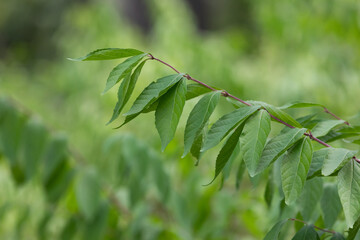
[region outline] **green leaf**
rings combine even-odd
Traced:
[[[195,167],[196,166],[198,165],[201,158],[203,154],[200,150],[201,150],[203,144],[207,131],[207,127],[206,125],[195,140],[190,150],[191,155],[196,159]]]
[[[313,220],[314,214],[316,214],[316,211],[317,205],[321,198],[323,190],[323,182],[321,178],[315,178],[305,182],[305,185],[303,190],[299,198],[298,204],[300,208],[301,215],[305,221],[309,221]]]
[[[360,194],[360,166],[355,160],[351,160],[341,169],[338,175],[337,182],[338,180],[338,191],[343,208],[347,225],[349,228],[353,227],[354,223],[360,216],[360,202],[359,198]]]
[[[29,179],[37,173],[39,162],[42,156],[45,146],[48,135],[47,131],[43,124],[38,121],[34,119],[30,119],[26,124],[25,129],[23,133],[22,140],[22,160],[25,167],[25,171],[27,179]]]
[[[68,58],[69,60],[76,61],[80,61],[101,60],[107,60],[123,58],[143,54],[143,52],[135,49],[127,48],[106,48],[102,49],[99,49],[92,52],[82,57],[78,58]]]
[[[156,127],[160,136],[162,145],[162,152],[168,144],[173,138],[175,134],[178,123],[181,116],[186,99],[185,100],[186,90],[186,81],[187,80],[183,79],[175,85],[165,94],[159,99],[159,103],[156,110],[155,115],[155,121]]]
[[[287,219],[280,221],[276,223],[266,235],[264,239],[265,240],[278,240],[280,232],[283,226],[287,221]]]
[[[272,175],[269,175],[265,189],[264,196],[265,201],[269,209],[271,207],[271,203],[273,198],[275,187],[274,179],[273,179]]]
[[[306,225],[298,231],[292,239],[293,240],[320,240],[320,239],[313,225]]]
[[[128,112],[124,114],[128,118],[130,118],[139,114],[147,108],[153,103],[160,97],[164,94],[173,86],[183,78],[183,74],[174,74],[158,79],[157,81],[153,82],[143,90],[141,94],[138,96],[133,105]]]
[[[187,89],[186,100],[190,100],[191,99],[212,91],[211,89],[207,88],[200,84],[196,83],[194,84],[189,84],[187,85]]]
[[[316,107],[323,107],[324,109],[324,105],[315,103],[298,102],[291,102],[293,103],[286,104],[278,108],[281,109],[297,108],[301,108]]]
[[[323,215],[324,223],[326,228],[332,228],[332,227],[336,221],[342,209],[337,187],[335,184],[325,184],[323,194],[321,200],[321,208]]]
[[[291,129],[285,133],[279,135],[271,139],[266,145],[263,152],[258,164],[258,167],[255,174],[259,174],[260,173],[267,168],[270,164],[276,160],[288,149],[298,140],[301,138],[306,131],[306,129],[302,129],[294,128],[295,129]]]
[[[299,123],[293,118],[288,114],[282,110],[278,108],[268,104],[262,104],[263,107],[271,114],[275,117],[283,121],[288,124],[292,125],[293,127],[302,128],[302,125]]]
[[[324,160],[324,162],[322,168],[322,173],[324,176],[328,176],[334,172],[338,171],[341,168],[358,152],[356,151],[352,151],[347,149],[339,148],[328,148],[327,154]]]
[[[143,54],[137,55],[130,58],[129,58],[122,63],[116,66],[110,73],[104,90],[103,93],[104,94],[122,79],[124,78],[131,73],[132,69],[148,54],[145,53]]]
[[[236,178],[235,183],[236,189],[239,189],[240,187],[243,176],[246,169],[246,167],[244,162],[241,158],[241,160],[238,166],[236,174]]]
[[[266,141],[271,129],[271,119],[268,113],[264,110],[260,110],[250,117],[247,121],[247,123],[244,128],[243,135],[243,143],[242,149],[243,147],[244,154],[243,158],[247,167],[249,173],[251,177],[255,176],[256,170],[266,143]]]
[[[285,201],[287,205],[289,205],[296,200],[301,193],[303,188],[310,165],[313,150],[311,141],[307,136],[294,145],[287,153],[284,158],[282,162],[281,168],[281,172],[282,184],[285,197]]]
[[[239,139],[244,126],[244,124],[241,124],[230,136],[225,143],[219,153],[216,160],[215,173],[215,175],[213,179],[209,184],[213,182],[223,169],[226,164],[232,155],[234,151],[239,143]]]
[[[338,132],[347,133],[360,133],[360,126],[358,125],[355,126],[347,127],[344,128],[339,130]]]
[[[75,237],[77,230],[77,221],[75,217],[75,215],[68,220],[66,224],[62,230],[60,237],[61,240],[64,240],[75,239]]]
[[[325,159],[327,155],[330,148],[324,148],[317,151],[314,151],[313,154],[311,163],[310,168],[308,174],[308,178],[312,178],[312,177],[321,175],[321,170]]]
[[[108,203],[102,202],[104,203],[101,203],[99,208],[94,218],[90,221],[86,222],[83,231],[83,236],[79,239],[94,240],[102,240],[107,238],[105,237],[106,231],[107,223],[109,212],[109,208]]]
[[[342,120],[326,120],[318,123],[312,130],[312,132],[313,136],[318,137],[324,136],[332,129],[339,125],[344,123],[344,121]]]
[[[335,235],[334,233],[330,240],[345,240],[345,237],[339,233],[335,233]],[[350,240],[349,237],[348,240]]]
[[[201,132],[205,125],[209,119],[220,99],[221,92],[215,91],[216,92],[211,92],[202,97],[192,110],[188,118],[187,123],[185,128],[184,141],[184,150],[183,157],[187,155],[191,148],[195,140]]]
[[[249,106],[251,107],[246,107],[237,109],[221,117],[218,121],[214,123],[209,131],[203,147],[201,151],[203,152],[215,146],[234,128],[241,122],[248,118],[250,116],[261,107],[259,106]]]
[[[76,183],[75,188],[76,197],[79,208],[81,212],[87,220],[92,220],[98,210],[100,203],[101,198],[100,197],[100,185],[98,181],[98,177],[94,171],[87,170],[80,174],[79,178]]]
[[[121,112],[123,108],[130,98],[133,91],[138,78],[143,67],[146,61],[143,61],[134,71],[132,75],[128,74],[122,82],[118,90],[118,100],[114,109],[113,114],[110,120],[107,124],[109,124],[117,118]]]
[[[348,234],[347,240],[352,240],[356,239],[356,237],[358,234],[360,227],[360,218],[358,218],[354,224],[353,227],[350,228]]]

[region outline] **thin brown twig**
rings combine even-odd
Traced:
[[[335,231],[321,228],[314,225],[313,224],[314,228],[315,228],[321,231],[333,234],[337,234],[336,233]],[[308,223],[302,220],[301,220],[294,218],[289,218],[288,220],[292,221],[296,221],[302,223],[306,225],[310,225]]]
[[[251,106],[251,104],[231,94],[224,90],[223,90],[221,95],[225,97],[229,97],[244,104],[248,106]],[[189,80],[191,80],[213,91],[217,91],[216,89],[196,79],[192,78],[189,74],[185,74],[184,77],[185,77]],[[311,139],[326,147],[333,147],[314,136],[310,133],[304,133],[304,135],[309,137]],[[175,71],[175,72],[180,73],[176,68],[160,59],[155,57],[151,54],[149,54],[150,59],[153,60],[157,61],[169,67]],[[268,112],[271,117],[272,118],[290,128],[295,128],[295,127],[279,119]],[[337,116],[324,107],[324,111],[339,120],[343,120]],[[355,157],[357,156],[353,156],[353,159],[359,163],[360,163],[360,160]],[[349,126],[351,125],[346,121],[343,122]]]

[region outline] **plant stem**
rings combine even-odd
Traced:
[[[332,230],[329,230],[318,227],[314,225],[314,229],[315,228],[321,231],[333,234],[336,234],[336,232]],[[290,218],[287,220],[293,221],[300,222],[306,225],[310,225],[306,222],[295,218]]]
[[[251,104],[231,94],[224,90],[223,90],[221,95],[225,97],[229,97],[244,104],[248,106],[251,106]],[[184,77],[185,77],[189,80],[191,80],[213,91],[217,91],[216,89],[196,79],[192,78],[189,74],[185,74]],[[332,147],[332,146],[328,144],[317,138],[310,133],[305,133],[303,134],[307,136],[311,139],[326,147]],[[155,57],[151,54],[149,54],[150,59],[153,60],[157,61],[167,66],[173,70],[178,73],[180,73],[176,68],[169,64]],[[290,128],[295,128],[295,127],[279,119],[268,112],[271,117],[272,118],[277,121]],[[324,107],[324,111],[339,120],[343,120],[337,116]],[[360,163],[360,160],[358,159],[354,156],[353,159],[359,163]],[[347,122],[347,121],[343,122],[349,126],[351,125]]]

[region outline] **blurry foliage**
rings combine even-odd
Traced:
[[[269,211],[261,194],[266,189],[261,178],[250,180],[245,175],[238,192],[234,191],[235,179],[233,172],[221,191],[217,191],[217,183],[207,187],[201,187],[210,180],[215,159],[211,151],[202,160],[201,164],[195,168],[190,158],[178,159],[181,155],[182,135],[178,134],[161,156],[152,149],[160,149],[160,140],[155,134],[156,130],[147,123],[153,121],[153,116],[146,116],[140,121],[134,120],[115,136],[109,137],[116,125],[104,126],[110,117],[116,97],[115,91],[101,98],[104,79],[112,65],[107,63],[73,64],[64,58],[81,56],[90,49],[102,47],[129,47],[148,50],[198,79],[228,90],[235,95],[271,103],[277,105],[296,100],[322,103],[345,119],[359,123],[358,107],[355,103],[360,89],[360,75],[358,66],[360,53],[360,24],[358,3],[353,0],[318,2],[314,1],[294,2],[284,1],[245,1],[247,11],[237,18],[241,22],[199,33],[195,24],[197,13],[190,10],[185,1],[175,0],[166,1],[156,0],[146,1],[151,21],[151,29],[146,36],[126,18],[122,6],[113,1],[91,1],[87,2],[49,1],[37,1],[0,1],[0,95],[10,96],[37,114],[25,114],[21,106],[12,110],[11,129],[15,129],[3,143],[11,147],[2,148],[0,174],[0,215],[1,219],[0,236],[5,239],[44,239],[52,238],[69,239],[73,235],[80,239],[86,234],[94,236],[104,233],[109,240],[121,236],[130,239],[260,239],[278,218],[278,209],[282,209],[282,217],[294,217],[296,210],[284,208],[279,199],[282,193],[276,190]],[[50,187],[60,183],[41,178],[43,169],[29,167],[38,165],[44,167],[34,146],[45,147],[51,140],[65,141],[77,149],[86,159],[85,166],[76,162],[68,151],[56,169],[61,179],[70,179],[66,189]],[[97,212],[89,211],[89,215],[94,214],[94,221],[87,220],[79,208],[75,181],[88,171],[107,187],[101,189]],[[145,66],[134,96],[156,76],[169,72],[163,68],[150,62],[151,67]],[[131,220],[119,213],[107,197],[109,189],[116,192],[118,198],[130,211]],[[232,13],[220,13],[209,16],[214,23],[220,15],[230,18],[239,12],[234,6]],[[272,173],[265,173],[262,178],[272,175],[275,186],[279,186],[278,171],[275,167]],[[57,200],[58,192],[65,191],[64,198],[58,199],[59,205],[55,208],[50,200]],[[60,135],[48,131],[37,118],[41,118],[45,125],[60,131]],[[214,113],[213,119],[230,110],[225,106]],[[150,149],[144,158],[136,147]],[[342,230],[345,222],[340,221],[332,228]],[[184,108],[184,115],[188,114],[195,101]],[[26,139],[27,134],[36,134],[38,140]],[[146,172],[130,171],[138,165]],[[311,110],[295,111],[301,116]],[[24,61],[30,61],[32,67],[25,67]],[[122,135],[129,130],[136,136]],[[259,184],[259,188],[253,189],[250,184]],[[106,221],[105,227],[95,220]],[[180,120],[180,128],[184,128],[185,122]],[[55,192],[46,196],[46,189]],[[32,130],[22,131],[30,125]],[[143,193],[148,201],[143,201]],[[22,183],[19,188],[15,182]]]

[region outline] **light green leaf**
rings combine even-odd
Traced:
[[[353,227],[354,223],[360,216],[360,198],[359,200],[360,192],[360,166],[355,160],[351,160],[341,169],[338,175],[337,182],[338,180],[338,191],[343,208],[347,225],[349,228]]]
[[[107,124],[111,123],[113,121],[118,117],[121,112],[123,108],[130,98],[133,91],[138,78],[143,67],[146,61],[143,61],[134,71],[132,75],[128,74],[122,82],[118,90],[118,100],[114,109],[113,114],[110,120]]]
[[[282,184],[285,197],[285,201],[288,206],[295,201],[301,193],[303,188],[310,165],[312,156],[312,145],[311,141],[307,136],[294,145],[287,153],[284,158],[281,165],[281,172]]]
[[[313,225],[306,225],[298,231],[292,239],[293,240],[320,240],[320,239]]]
[[[329,228],[333,228],[332,227],[336,221],[342,209],[337,187],[335,184],[325,184],[323,194],[321,200],[321,210],[322,210],[325,227]]]
[[[328,176],[334,172],[335,172],[344,166],[357,152],[358,151],[352,151],[347,149],[339,148],[328,148],[327,154],[324,160],[324,162],[322,168],[322,173],[324,176]]]
[[[211,89],[207,88],[202,85],[196,83],[194,84],[189,84],[187,85],[187,89],[186,100],[190,100],[191,99],[212,91]]]
[[[92,52],[82,57],[78,58],[68,58],[69,60],[76,61],[80,61],[101,60],[107,60],[123,58],[143,54],[143,52],[135,49],[127,48],[106,48],[102,49],[99,49]]]
[[[162,145],[162,152],[168,144],[173,138],[175,134],[178,123],[181,116],[186,99],[185,97],[186,93],[186,81],[187,80],[183,79],[175,85],[165,94],[159,99],[159,103],[156,110],[155,115],[155,121],[156,127],[160,136]]]
[[[316,216],[316,211],[317,205],[321,198],[323,190],[323,183],[322,178],[314,178],[305,182],[304,188],[299,198],[298,204],[300,208],[301,215],[305,221],[309,221],[314,220],[314,213]]]
[[[77,202],[80,210],[87,220],[93,219],[98,210],[100,203],[101,198],[100,197],[100,185],[98,181],[98,177],[95,172],[87,170],[80,174],[79,178],[76,183],[75,187],[76,197]]]
[[[288,149],[298,140],[301,138],[306,131],[306,129],[302,129],[294,128],[295,129],[291,129],[285,133],[281,134],[280,134],[269,141],[266,145],[259,161],[258,167],[255,174],[258,174],[267,168],[270,164],[276,160]]]
[[[243,144],[242,149],[243,147],[244,154],[243,158],[247,167],[249,173],[252,178],[255,174],[260,159],[266,143],[266,141],[271,129],[271,120],[269,114],[264,110],[260,110],[248,119],[243,132]]]
[[[278,240],[279,235],[281,230],[283,226],[287,221],[287,219],[280,221],[276,223],[266,235],[264,239],[265,240]]]
[[[220,94],[220,91],[210,92],[200,99],[191,112],[188,118],[187,123],[185,128],[184,141],[184,150],[183,157],[187,155],[191,148],[195,140],[202,130],[209,119],[219,101],[221,92]]]
[[[143,58],[148,54],[145,53],[143,54],[137,55],[130,58],[129,58],[122,63],[118,65],[110,72],[103,94],[105,93],[121,80],[131,73],[132,70],[141,60]]]
[[[246,107],[237,109],[221,117],[218,121],[214,123],[209,131],[203,147],[201,151],[203,152],[215,146],[234,128],[241,122],[248,118],[250,116],[261,107],[259,106],[249,106],[251,107]]]
[[[263,107],[271,114],[275,117],[294,127],[301,128],[302,128],[302,125],[299,123],[293,118],[288,114],[282,110],[278,108],[268,104],[262,104]]]
[[[314,128],[313,128],[311,132],[312,132],[313,136],[318,137],[324,136],[332,129],[339,125],[344,123],[344,121],[342,120],[327,120],[319,122]]]
[[[316,107],[324,107],[324,105],[315,103],[298,102],[291,102],[293,103],[286,104],[278,108],[281,109],[298,108]]]
[[[130,118],[139,114],[153,103],[160,97],[164,94],[173,86],[183,78],[183,74],[174,74],[158,79],[157,81],[153,82],[143,90],[141,94],[138,96],[133,105],[128,112],[124,114],[126,116]]]
[[[241,124],[231,135],[223,146],[218,155],[216,161],[215,171],[215,175],[213,179],[209,184],[213,182],[223,169],[226,164],[232,155],[234,151],[239,143],[239,139],[244,126],[244,124]]]

